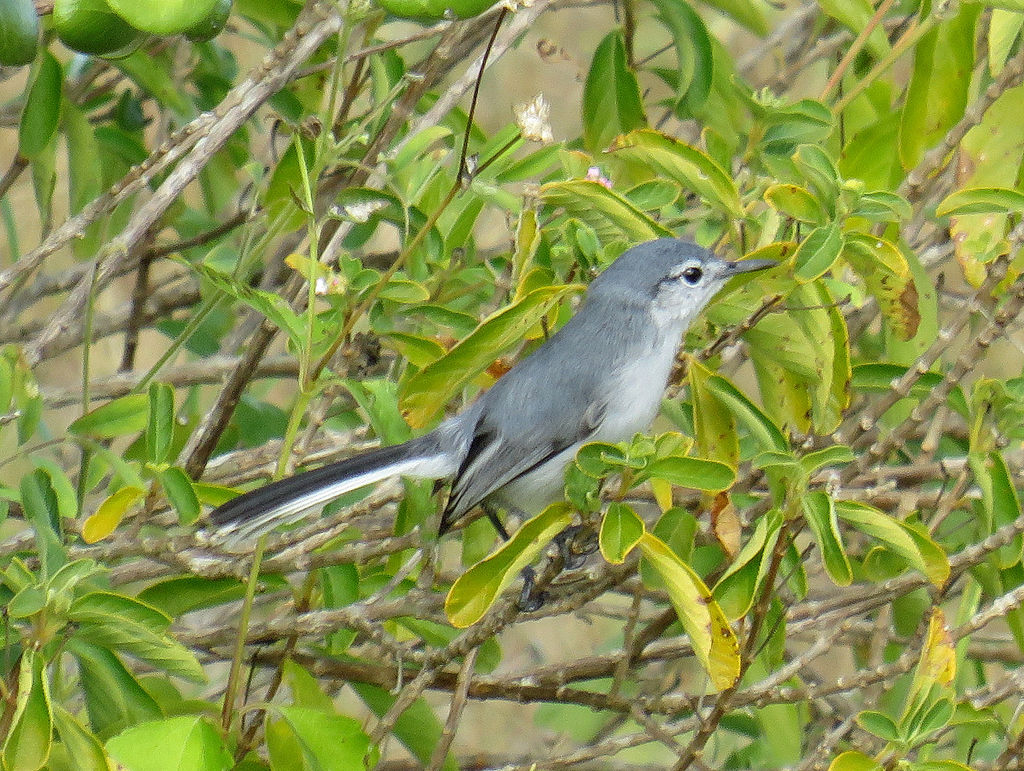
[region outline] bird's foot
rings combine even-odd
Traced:
[[[518,602],[518,606],[522,612],[531,612],[541,609],[547,598],[547,594],[544,590],[536,591],[536,573],[532,567],[528,566],[522,569],[521,574],[523,580],[523,584]]]
[[[564,569],[573,570],[582,566],[586,561],[587,557],[598,549],[598,541],[596,533],[591,529],[584,529],[584,525],[571,525],[555,536],[554,541],[558,547],[563,563]]]

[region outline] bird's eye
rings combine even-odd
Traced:
[[[688,284],[693,285],[697,284],[703,276],[703,272],[701,268],[697,266],[688,266],[683,270],[681,274],[683,278]]]

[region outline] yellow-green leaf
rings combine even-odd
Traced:
[[[936,586],[941,588],[949,578],[950,568],[945,552],[925,534],[875,508],[859,502],[845,500],[835,502],[837,515],[842,519],[880,542],[926,576]]]
[[[826,213],[816,197],[804,188],[793,184],[776,184],[768,187],[765,191],[763,196],[765,201],[778,211],[787,216],[800,221],[815,224],[819,224],[825,221]]]
[[[504,589],[508,587],[523,568],[530,564],[553,538],[572,522],[572,508],[563,502],[553,504],[525,523],[513,534],[512,538],[491,555],[469,569],[455,581],[445,601],[445,611],[452,625],[461,628],[468,627],[482,618]]]
[[[85,520],[82,529],[83,540],[87,543],[95,543],[111,534],[117,527],[134,504],[143,498],[146,494],[144,489],[131,486],[125,486],[110,495],[98,506],[96,511]]]
[[[694,425],[697,450],[701,455],[723,463],[736,470],[740,456],[735,420],[728,408],[713,392],[708,386],[708,381],[715,374],[692,357],[688,363],[687,371],[694,408]]]
[[[608,562],[615,564],[621,564],[640,540],[645,531],[644,522],[629,505],[619,502],[613,502],[609,506],[602,521],[599,538],[599,544],[602,555]]]
[[[840,754],[830,764],[828,771],[882,771],[883,767],[876,761],[872,758],[858,751],[848,751]]]
[[[18,676],[17,700],[12,721],[2,748],[3,768],[21,771],[34,771],[45,766],[52,747],[52,714],[48,678],[45,671],[46,663],[42,653],[29,649],[22,655]]]
[[[530,328],[558,301],[582,287],[570,285],[546,287],[532,291],[518,302],[489,316],[476,329],[444,355],[415,373],[403,384],[400,404],[410,424],[414,427],[422,427],[441,411],[449,399],[493,363],[496,358],[521,341]]]
[[[145,394],[131,394],[117,398],[94,409],[72,422],[68,429],[73,433],[96,438],[106,439],[138,432],[146,427],[149,411],[149,397]]]
[[[691,640],[696,656],[706,670],[715,689],[721,690],[732,686],[740,672],[740,655],[738,642],[722,610],[701,578],[662,541],[650,533],[645,533],[639,544],[647,561],[661,577],[681,623]]]
[[[976,187],[956,191],[945,198],[936,209],[937,216],[949,216],[965,214],[992,214],[1019,213],[1024,211],[1024,193],[1012,189],[1000,187]]]
[[[843,247],[844,239],[837,221],[830,224],[815,228],[800,245],[795,256],[795,274],[801,281],[810,281],[819,277],[828,270],[839,256]]]
[[[650,168],[658,174],[678,182],[683,188],[697,193],[711,205],[740,221],[746,216],[737,189],[728,173],[717,164],[712,158],[696,148],[654,130],[640,129],[620,137],[612,144],[610,151]]]
[[[603,241],[610,241],[624,236],[631,241],[642,241],[673,236],[672,232],[656,221],[626,198],[596,181],[580,179],[548,183],[540,188],[539,198],[543,203],[561,209],[592,227]]]
[[[802,504],[805,518],[813,534],[827,572],[834,582],[840,586],[848,586],[852,581],[852,568],[844,547],[832,498],[822,491],[813,491],[803,497]]]
[[[908,340],[916,334],[921,318],[918,292],[907,260],[897,246],[884,238],[858,233],[847,233],[843,257],[863,279],[869,292],[878,300],[881,311],[901,339]]]
[[[644,471],[645,476],[662,479],[678,486],[714,492],[728,489],[735,481],[735,471],[726,464],[706,459],[678,456],[671,456],[658,459],[649,464]]]

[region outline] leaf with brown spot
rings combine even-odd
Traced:
[[[722,492],[715,496],[711,506],[711,517],[712,529],[717,540],[730,559],[734,559],[740,549],[742,528],[737,510],[727,492]]]
[[[862,233],[847,233],[843,257],[864,281],[868,290],[878,300],[881,311],[897,336],[903,340],[909,340],[916,334],[921,318],[918,293],[907,261],[898,247],[886,239]]]

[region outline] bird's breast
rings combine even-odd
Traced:
[[[616,387],[609,393],[604,418],[595,438],[601,441],[614,442],[630,439],[638,432],[645,432],[658,413],[664,392],[675,358],[677,343],[673,341],[662,344],[653,350],[626,361],[613,381]]]

